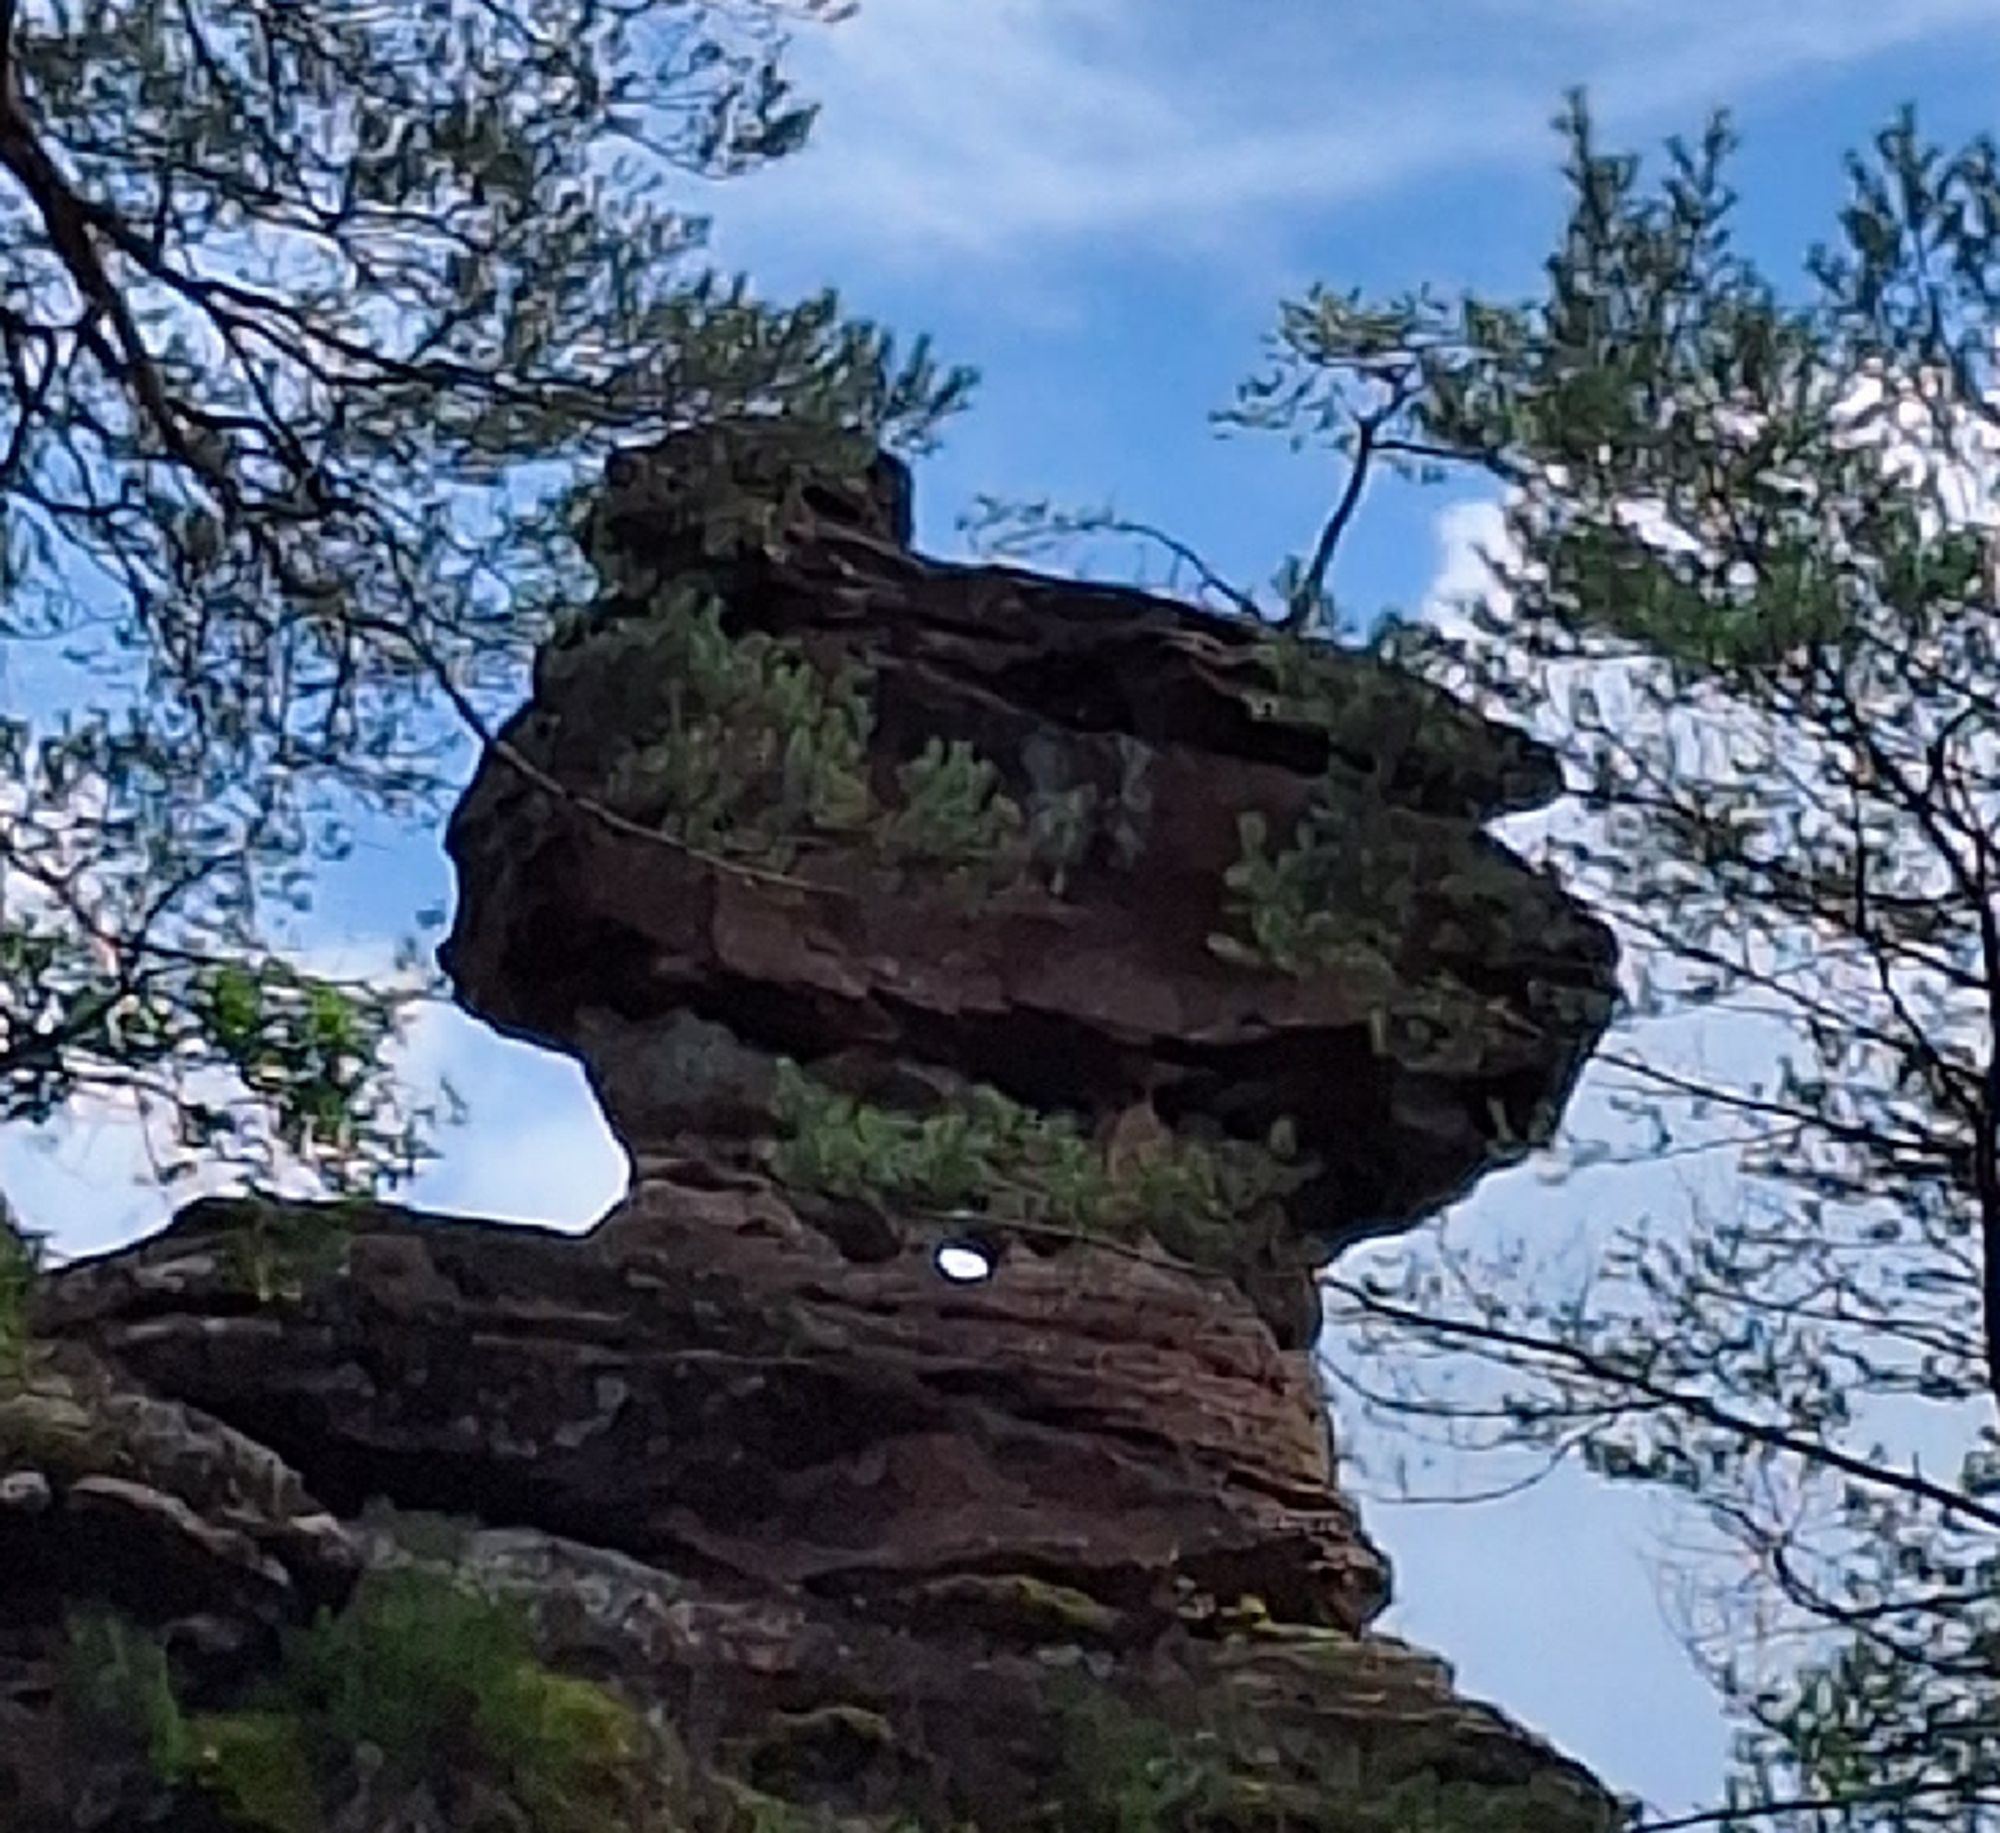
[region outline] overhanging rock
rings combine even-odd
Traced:
[[[541,1658],[642,1708],[657,1759],[620,1826],[770,1827],[828,1813],[878,1826],[1132,1826],[1275,1826],[1609,1833],[1615,1807],[1589,1775],[1493,1709],[1458,1698],[1442,1665],[1372,1631],[1389,1574],[1335,1485],[1332,1445],[1306,1351],[1318,1319],[1311,1269],[1352,1239],[1404,1226],[1546,1133],[1610,1010],[1613,952],[1607,931],[1479,830],[1559,786],[1543,751],[1364,659],[1268,638],[1144,594],[913,555],[908,474],[882,457],[848,480],[801,443],[713,434],[619,461],[596,527],[605,599],[538,659],[535,694],[478,773],[449,830],[462,893],[445,961],[471,1010],[580,1059],[634,1162],[630,1195],[584,1238],[372,1206],[198,1202],[151,1242],[56,1274],[36,1311],[48,1350],[15,1413],[0,1396],[0,1553],[36,1579],[0,1607],[0,1730],[18,1727],[17,1800],[60,1797],[64,1758],[44,1708],[81,1533],[180,1575],[169,1594],[127,1582],[113,1601],[165,1640],[189,1699],[228,1706],[272,1661],[271,1628],[348,1593],[356,1573],[423,1568],[523,1605]],[[340,1833],[452,1826],[469,1784],[348,1811]],[[936,1257],[953,1240],[978,1251],[990,1276],[954,1284]],[[135,1828],[159,1803],[121,1770]]]
[[[1093,1133],[1292,1145],[1299,1173],[1283,1193],[1286,1231],[1306,1263],[1427,1212],[1546,1135],[1612,1006],[1615,948],[1606,929],[1480,830],[1481,821],[1553,799],[1560,772],[1543,748],[1368,658],[1317,644],[1290,643],[1134,590],[922,559],[895,539],[908,523],[908,478],[881,458],[862,487],[807,482],[781,558],[754,550],[702,555],[674,481],[695,457],[673,445],[625,462],[598,524],[603,563],[627,584],[538,662],[535,696],[504,738],[608,820],[561,804],[498,759],[481,771],[449,829],[464,892],[444,958],[468,1004],[502,1029],[579,1055],[620,1135],[637,1151],[751,1149],[772,1130],[766,1060],[783,1055],[853,1096],[935,1113],[976,1083]],[[783,727],[807,702],[787,666],[839,683],[812,702],[819,743],[801,756]],[[660,602],[693,581],[713,593],[713,623]],[[658,839],[659,828],[708,836],[737,871]],[[1245,847],[1245,817],[1262,824],[1263,846]]]

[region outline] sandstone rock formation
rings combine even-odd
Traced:
[[[1492,1709],[1457,1697],[1441,1664],[1367,1628],[1387,1600],[1388,1570],[1341,1494],[1312,1367],[1313,1267],[1362,1235],[1400,1229],[1546,1134],[1610,1009],[1609,934],[1478,828],[1558,787],[1542,751],[1361,658],[1260,635],[1144,594],[912,554],[908,474],[889,458],[850,483],[798,447],[710,432],[615,464],[594,532],[605,598],[538,659],[534,695],[484,762],[449,829],[462,895],[444,960],[471,1011],[580,1059],[633,1161],[630,1195],[584,1238],[367,1205],[197,1202],[157,1238],[47,1279],[29,1369],[0,1384],[0,1822],[10,1826],[391,1828],[868,1825],[1606,1830],[1616,1814],[1593,1779]],[[463,1580],[524,1610],[549,1700],[592,1727],[624,1793],[548,1788],[471,1747],[348,1757],[325,1685],[245,1708],[280,1660],[278,1631],[396,1571]],[[75,1605],[108,1603],[138,1643],[91,1628],[98,1665],[153,1676],[143,1710],[79,1680]],[[945,1245],[976,1251],[985,1279],[946,1277]]]

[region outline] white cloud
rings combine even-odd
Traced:
[[[419,1100],[447,1080],[467,1103],[467,1123],[433,1130],[441,1157],[391,1197],[420,1207],[499,1220],[587,1227],[626,1191],[628,1165],[575,1061],[556,1052],[510,1041],[452,1005],[432,1003],[417,1007],[392,1058],[395,1073]],[[64,1258],[106,1251],[153,1233],[198,1195],[235,1187],[235,1179],[217,1168],[163,1186],[144,1120],[131,1097],[121,1094],[78,1101],[43,1127],[15,1124],[0,1131],[0,1189],[27,1228],[46,1235],[52,1252]],[[380,940],[304,950],[293,957],[300,967],[328,976],[366,978],[380,985],[412,984],[394,962],[394,944]],[[307,1181],[281,1179],[279,1188],[308,1191]],[[220,1100],[229,1094],[219,1080],[205,1092]],[[150,1125],[156,1139],[164,1118],[157,1115]]]
[[[1440,512],[1433,523],[1438,556],[1438,569],[1422,606],[1425,619],[1453,635],[1469,635],[1474,625],[1464,609],[1466,601],[1485,597],[1493,588],[1492,570],[1485,556],[1509,557],[1515,554],[1501,505],[1487,501],[1453,503]]]
[[[1194,258],[1273,245],[1285,214],[1353,202],[1445,168],[1551,155],[1548,120],[1562,87],[1582,80],[1622,131],[1693,127],[1712,103],[1745,101],[1770,83],[2000,19],[2000,0],[1817,0],[1598,4],[1468,0],[1383,15],[1299,0],[1262,7],[1254,33],[1231,11],[1188,0],[1000,0],[944,7],[935,0],[868,0],[853,21],[797,40],[793,62],[806,91],[826,103],[813,153],[730,189],[726,227],[753,246],[838,251],[844,263],[1016,262],[1120,247]]]
[[[628,1165],[577,1063],[564,1055],[508,1040],[454,1007],[435,1006],[414,1026],[402,1067],[419,1088],[446,1076],[468,1104],[468,1124],[440,1131],[441,1161],[423,1171],[401,1198],[421,1206],[498,1220],[553,1223],[579,1228],[592,1224],[627,1189]]]

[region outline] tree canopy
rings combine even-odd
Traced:
[[[1601,1474],[1677,1492],[1749,1560],[1804,1658],[1758,1673],[1738,1614],[1695,1649],[1743,1729],[1727,1824],[1793,1828],[1985,1826],[2000,1807],[2000,1732],[1992,1718],[2000,1624],[1993,1397],[2000,1374],[2000,858],[1994,835],[1996,588],[1989,561],[2000,247],[2000,154],[1984,137],[1951,154],[1924,142],[1908,109],[1849,161],[1839,240],[1812,248],[1801,298],[1784,293],[1733,245],[1724,115],[1645,188],[1636,158],[1600,149],[1581,96],[1562,115],[1572,209],[1541,298],[1511,303],[1419,293],[1382,303],[1320,289],[1284,309],[1269,372],[1246,386],[1235,416],[1249,424],[1330,431],[1358,473],[1383,458],[1433,478],[1470,465],[1506,490],[1489,591],[1446,621],[1389,622],[1380,649],[1558,742],[1575,798],[1541,855],[1621,929],[1631,990],[1624,1039],[1606,1054],[1656,1154],[1692,1137],[1739,1154],[1741,1205],[1669,1220],[1611,1218],[1583,1288],[1536,1285],[1532,1266],[1472,1265],[1448,1244],[1393,1273],[1334,1273],[1349,1377],[1396,1417],[1449,1422],[1458,1441],[1578,1455]],[[1787,1041],[1774,1074],[1739,1078],[1673,1060],[1650,1020],[1703,1008],[1777,1027]],[[1889,1452],[1916,1407],[1947,1410],[1972,1446],[1954,1482]],[[1456,1387],[1440,1374],[1468,1356],[1486,1380]]]
[[[784,413],[840,439],[921,445],[971,381],[843,313],[834,293],[774,306],[700,263],[705,222],[673,203],[668,182],[727,178],[797,151],[815,116],[781,72],[785,25],[832,25],[847,9],[828,0],[563,0],[535,6],[348,0],[0,0],[0,651],[13,677],[0,740],[0,1120],[42,1121],[81,1096],[136,1101],[163,1120],[161,1173],[216,1166],[366,1184],[411,1168],[425,1118],[385,1072],[384,1050],[423,978],[342,980],[279,945],[277,918],[309,902],[316,866],[343,853],[356,815],[435,813],[492,696],[509,688],[552,615],[592,591],[578,548],[576,496],[611,450],[709,417]]]

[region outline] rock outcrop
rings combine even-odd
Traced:
[[[1261,634],[1141,593],[912,554],[908,473],[885,457],[848,482],[807,447],[712,433],[618,461],[594,527],[605,597],[538,658],[534,695],[486,759],[449,829],[462,895],[443,959],[471,1011],[581,1060],[633,1162],[630,1195],[583,1238],[366,1205],[203,1200],[154,1239],[46,1279],[28,1366],[0,1382],[0,1820],[9,1826],[752,1827],[837,1817],[924,1827],[1296,1826],[1604,1833],[1615,1809],[1592,1778],[1492,1709],[1460,1699],[1440,1663],[1372,1631],[1389,1574],[1342,1495],[1313,1369],[1314,1267],[1363,1235],[1400,1229],[1545,1136],[1611,1007],[1609,934],[1479,829],[1559,787],[1543,752],[1364,658]],[[517,1605],[532,1635],[507,1684],[621,1780],[537,1787],[527,1759],[439,1733],[412,1756],[326,1678],[296,1626],[413,1572]]]

